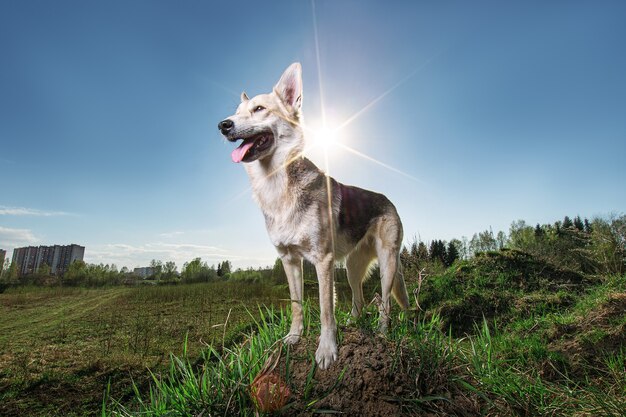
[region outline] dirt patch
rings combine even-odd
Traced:
[[[581,365],[590,364],[597,369],[601,369],[605,367],[604,361],[608,354],[616,354],[626,346],[626,293],[614,293],[609,296],[607,300],[583,316],[579,317],[579,322],[563,325],[556,325],[552,332],[549,347],[553,350],[562,354],[570,363],[575,374],[589,368]]]
[[[340,343],[338,360],[327,370],[316,369],[311,376],[317,340],[304,340],[289,349],[289,366],[285,357],[281,358],[280,371],[291,387],[292,397],[281,415],[310,416],[322,413],[338,413],[351,416],[378,416],[383,417],[409,415],[479,415],[480,404],[477,399],[468,398],[448,382],[447,376],[437,381],[430,377],[416,373],[420,359],[400,345],[391,342],[385,338],[359,329],[349,328],[343,330],[343,339]]]

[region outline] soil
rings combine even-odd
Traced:
[[[340,342],[338,360],[327,370],[316,369],[307,393],[307,381],[314,365],[314,356],[317,340],[303,340],[289,349],[289,374],[285,377],[291,388],[292,397],[281,415],[290,416],[309,416],[327,413],[355,416],[387,417],[392,416],[421,415],[427,416],[474,415],[480,414],[480,406],[478,398],[468,398],[454,387],[444,383],[428,387],[427,392],[422,388],[423,384],[419,375],[411,377],[405,370],[415,368],[419,359],[404,355],[403,349],[379,335],[368,333],[360,329],[348,328],[343,330],[343,338]],[[278,371],[282,375],[286,375],[286,358],[282,357]]]

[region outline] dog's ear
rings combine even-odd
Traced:
[[[244,102],[249,100],[249,98],[246,93],[245,91],[241,93],[241,102]]]
[[[284,103],[296,110],[300,110],[302,103],[302,73],[301,64],[296,62],[292,64],[287,68],[274,88],[274,91]]]

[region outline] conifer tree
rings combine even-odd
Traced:
[[[584,226],[583,222],[580,217],[581,216],[576,216],[573,221],[574,226],[577,230],[582,231],[584,231]]]
[[[424,242],[420,241],[417,248],[417,259],[421,262],[427,261],[429,257],[429,253],[427,248]]]
[[[537,239],[541,239],[545,234],[544,230],[543,229],[539,223],[538,223],[535,228],[535,236]]]
[[[453,243],[451,240],[448,244],[445,261],[445,266],[447,267],[451,266],[454,262],[456,260],[459,258],[459,253],[457,248]]]
[[[565,216],[563,220],[562,227],[564,229],[568,229],[574,227],[574,223],[572,221],[569,217],[570,216]]]

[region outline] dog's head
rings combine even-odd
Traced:
[[[270,158],[280,149],[289,153],[300,151],[303,143],[303,136],[300,127],[300,113],[302,102],[302,85],[301,64],[293,63],[285,71],[271,93],[248,98],[244,91],[241,95],[241,102],[235,114],[218,123],[219,129],[226,139],[232,142],[239,140],[244,141],[231,153],[232,161],[237,162],[249,162]]]

